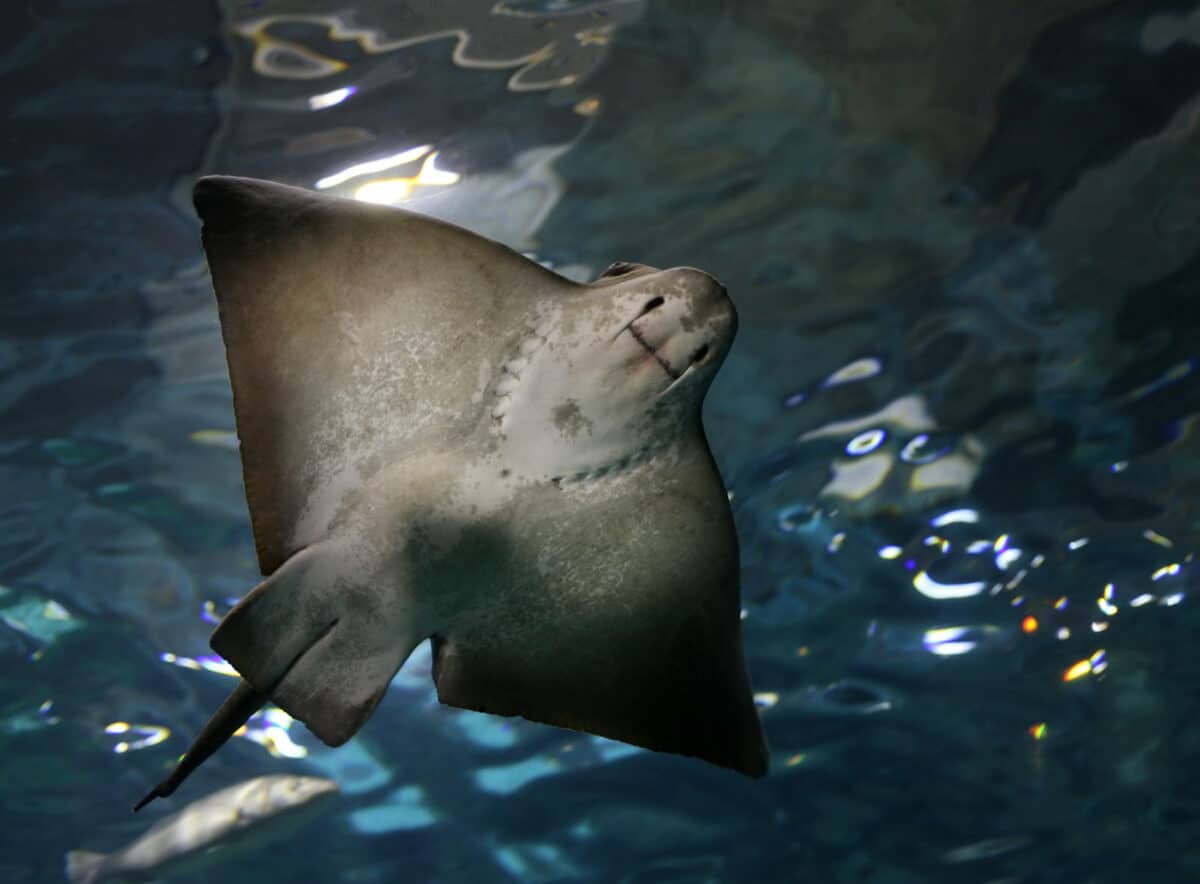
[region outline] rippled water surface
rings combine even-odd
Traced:
[[[706,428],[732,497],[739,532],[747,657],[773,755],[764,781],[533,724],[441,708],[430,689],[428,651],[413,657],[360,737],[332,751],[278,712],[261,715],[188,784],[192,798],[251,775],[291,771],[335,777],[343,796],[301,835],[181,880],[359,882],[1167,882],[1200,880],[1200,661],[1196,647],[1200,248],[1200,6],[1165,0],[885,0],[856,2],[600,0],[221,1],[35,0],[10,5],[0,29],[4,135],[0,142],[0,596],[0,880],[60,881],[65,851],[120,849],[172,804],[131,816],[128,806],[162,775],[233,683],[206,643],[213,624],[257,579],[220,332],[189,196],[195,177],[213,172],[264,177],[432,213],[493,236],[575,278],[590,278],[614,259],[701,266],[725,282],[739,309],[740,336],[706,403]]]

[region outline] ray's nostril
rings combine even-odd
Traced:
[[[663,305],[664,299],[660,296],[653,298],[643,306],[642,316]]]
[[[708,343],[704,344],[696,350],[692,357],[691,362],[695,364],[703,362],[709,354],[710,349]]]

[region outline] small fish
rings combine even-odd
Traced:
[[[336,783],[329,779],[289,775],[271,775],[250,779],[211,794],[164,818],[126,847],[109,855],[76,849],[66,854],[66,875],[70,884],[115,884],[119,882],[149,881],[170,874],[193,873],[238,851],[261,845],[310,820],[339,791]]]
[[[1025,836],[1015,836],[986,839],[956,848],[946,852],[943,857],[945,863],[962,863],[991,858],[1023,848],[1032,842],[1032,838]]]

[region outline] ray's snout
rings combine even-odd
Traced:
[[[669,313],[675,313],[682,331],[686,333],[699,332],[703,327],[707,332],[706,336],[713,338],[711,345],[719,347],[727,345],[736,331],[737,318],[733,304],[724,286],[710,274],[694,268],[681,267],[662,271],[664,285],[662,289],[664,298],[662,306]]]
[[[672,378],[678,379],[688,368],[719,364],[727,352],[736,331],[737,319],[733,305],[724,287],[713,276],[693,268],[683,267],[660,271],[646,289],[647,298],[639,314],[628,326],[638,341],[654,354]]]
[[[725,336],[731,341],[736,332],[737,322],[736,311],[724,285],[708,273],[691,268],[680,268],[677,272],[685,274],[685,283],[695,288],[698,292],[698,298],[702,312],[706,314],[706,319],[717,324]]]

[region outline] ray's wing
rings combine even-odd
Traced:
[[[216,176],[199,179],[193,198],[203,222],[203,241],[216,294],[232,383],[246,490],[261,571],[268,575],[297,550],[320,538],[339,502],[393,454],[451,447],[476,425],[480,406],[471,407],[471,398],[481,385],[481,362],[505,349],[522,332],[521,323],[536,298],[572,284],[500,244],[443,222],[402,210],[334,198],[302,189],[254,179]]]
[[[666,466],[629,485],[623,494],[604,499],[603,492],[590,492],[572,503],[566,495],[537,497],[515,518],[521,550],[503,575],[486,556],[486,538],[477,540],[479,555],[463,555],[465,561],[481,561],[481,573],[458,575],[486,586],[505,579],[512,589],[504,593],[489,592],[436,636],[434,676],[440,702],[468,709],[508,715],[595,734],[659,751],[695,756],[755,777],[767,772],[767,749],[742,656],[737,540],[724,487],[701,437],[687,461]],[[555,574],[551,583],[536,575]]]

